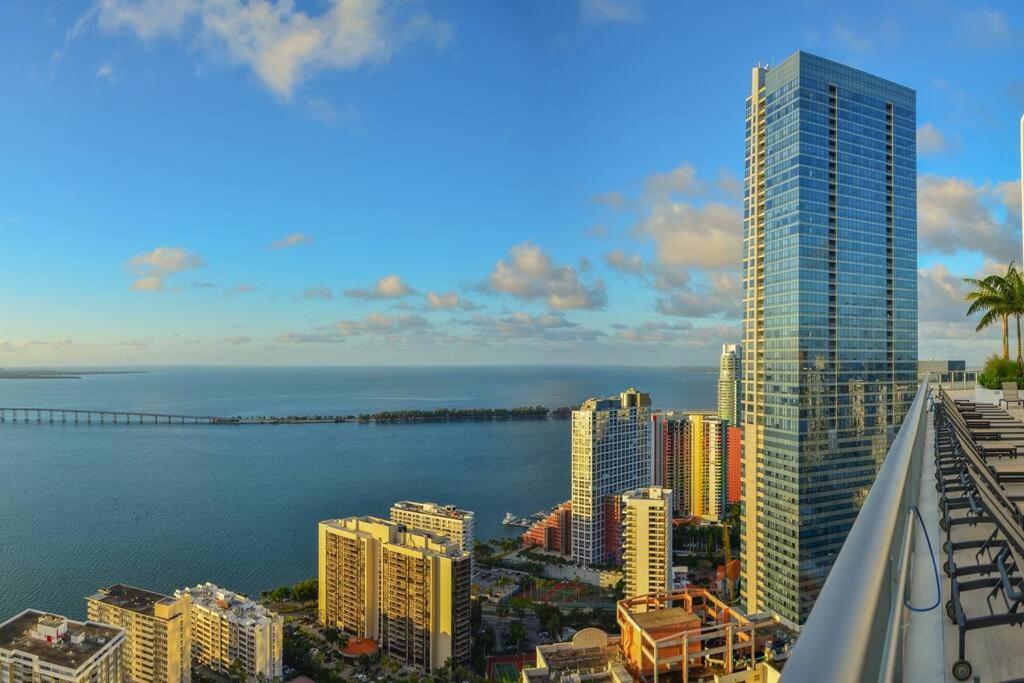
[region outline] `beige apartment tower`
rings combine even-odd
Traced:
[[[623,539],[623,556],[626,598],[664,591],[671,590],[672,526],[672,490],[660,487],[650,487],[625,493],[622,497]]]
[[[474,541],[474,515],[472,511],[462,510],[450,505],[442,505],[430,502],[399,501],[390,508],[390,520],[414,529],[421,529],[447,538],[459,544],[461,550],[472,553]]]
[[[239,661],[250,681],[261,675],[270,681],[282,678],[283,618],[255,602],[210,583],[206,583],[176,591],[175,598],[190,599],[191,651],[194,664],[208,668],[221,675],[227,674],[235,661]]]
[[[468,664],[471,655],[470,596],[470,554],[461,549],[459,542],[431,532],[410,528],[403,524],[374,517],[355,517],[321,522],[319,526],[319,615],[321,623],[335,626],[351,636],[368,638],[377,642],[382,653],[402,663],[428,672],[443,667],[449,659],[459,664]]]
[[[87,599],[88,618],[92,621],[121,627],[126,631],[122,659],[123,679],[131,683],[188,683],[191,679],[191,651],[190,600],[188,596],[173,597],[121,584],[99,590]]]
[[[121,683],[125,680],[122,665],[125,631],[120,627],[90,621],[76,622],[65,617],[33,610],[27,610],[0,624],[0,683]]]

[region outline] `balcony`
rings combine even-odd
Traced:
[[[784,669],[784,683],[808,681],[1003,681],[1024,679],[1024,638],[1021,631],[1024,585],[1020,574],[1024,558],[1024,467],[1018,464],[1024,444],[1013,441],[1024,436],[1024,410],[1015,407],[1006,412],[994,406],[973,405],[974,391],[935,389],[933,395],[927,378],[920,385],[913,402]]]

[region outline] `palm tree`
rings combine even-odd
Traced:
[[[1024,374],[1024,354],[1022,354],[1021,317],[1024,316],[1024,275],[1011,263],[1006,277],[1009,281],[1008,285],[1011,293],[1013,314],[1015,319],[1017,339],[1017,364],[1021,374]]]
[[[964,278],[964,282],[975,288],[964,297],[971,303],[967,311],[968,316],[983,311],[975,330],[980,331],[995,324],[998,319],[1002,325],[1002,358],[1009,359],[1009,317],[1016,314],[1016,299],[1014,282],[1019,279],[1015,266],[1011,263],[1005,276],[993,274],[983,278]]]

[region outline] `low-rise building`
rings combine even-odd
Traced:
[[[521,541],[523,547],[536,547],[542,550],[568,556],[571,552],[572,503],[571,499],[557,506],[545,516],[532,524],[527,531],[522,534]]]
[[[569,642],[536,646],[536,663],[534,667],[522,668],[520,683],[548,683],[580,681],[591,683],[630,683],[634,680],[623,664],[618,638],[609,637],[603,630],[589,627],[576,633]]]
[[[191,651],[190,600],[188,596],[173,597],[121,584],[101,589],[94,595],[87,598],[87,613],[91,621],[122,627],[126,631],[122,665],[125,680],[134,683],[188,683],[191,679]]]
[[[472,511],[459,509],[450,505],[442,505],[430,502],[401,501],[394,504],[390,510],[391,521],[403,524],[410,528],[425,530],[444,537],[459,544],[461,550],[472,553],[474,542],[474,522],[475,516]]]
[[[124,629],[106,624],[73,621],[61,616],[29,609],[0,624],[0,683],[121,683],[125,680],[122,669],[122,660],[125,637]]]
[[[192,658],[194,665],[208,668],[219,674],[228,674],[237,660],[251,681],[261,674],[270,680],[282,677],[283,618],[255,602],[211,583],[206,583],[175,591],[175,598],[189,598],[191,602],[190,614]]]

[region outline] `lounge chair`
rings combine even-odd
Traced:
[[[1002,382],[1002,390],[1003,396],[1000,400],[1000,404],[1005,403],[1008,409],[1010,403],[1013,403],[1024,406],[1024,399],[1020,398],[1016,382]]]

